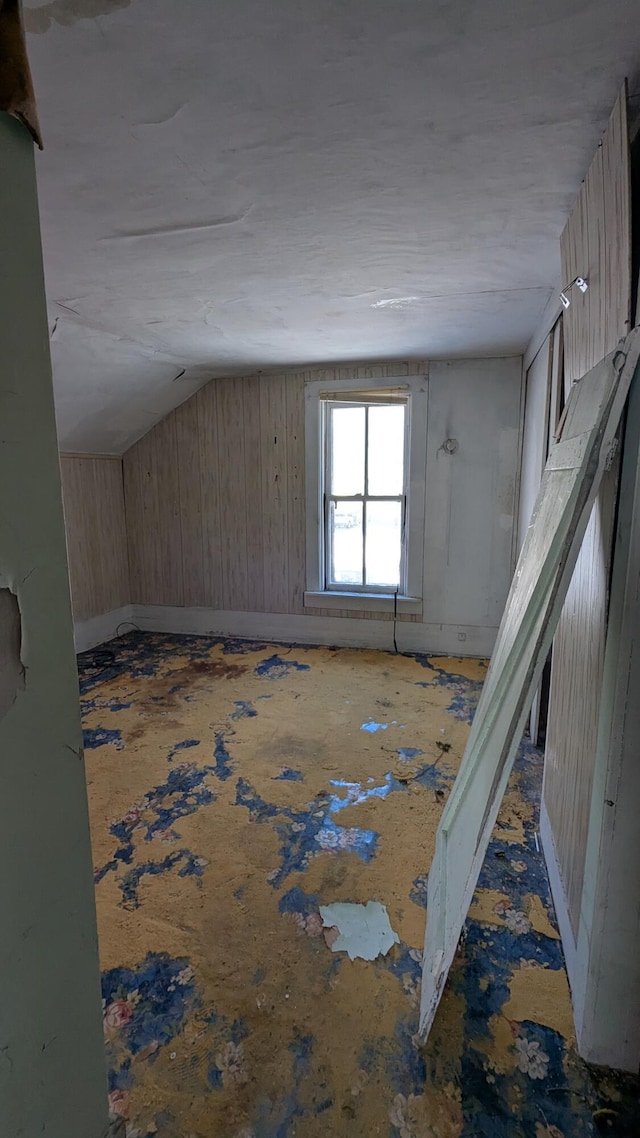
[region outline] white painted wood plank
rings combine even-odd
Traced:
[[[428,915],[424,955],[420,1033],[425,1039],[432,1025],[513,764],[533,693],[540,677],[640,353],[640,330],[636,330],[574,387],[559,441],[549,456],[533,518],[520,557],[498,635],[496,647],[456,782],[440,821],[428,889]]]
[[[638,803],[640,799],[640,736],[638,710],[640,690],[640,372],[634,380],[626,423],[614,562],[598,737],[574,975],[571,981],[579,1053],[586,1061],[637,1073],[640,1062],[640,831],[638,824]]]
[[[272,376],[260,383],[260,407],[262,486],[263,552],[265,608],[269,611],[286,613],[291,611],[290,596],[288,551],[287,466],[288,442],[286,396],[286,377]]]
[[[130,595],[129,562],[125,521],[122,462],[120,458],[84,457],[62,455],[60,461],[62,480],[67,548],[74,620],[86,620],[128,603]]]
[[[231,378],[217,380],[219,497],[222,575],[224,590],[224,607],[233,610],[249,609],[248,596],[247,516],[245,485],[245,435],[243,419],[243,380]]]
[[[563,320],[560,316],[550,333],[552,343],[551,352],[551,388],[549,400],[548,428],[547,433],[547,449],[544,454],[544,462],[548,459],[551,448],[556,441],[556,436],[565,400],[564,375],[565,363],[563,331]],[[531,717],[528,723],[528,733],[532,742],[537,746],[540,733],[540,719],[542,708],[542,683],[536,689],[531,706]]]
[[[201,483],[200,488],[201,502],[203,564],[203,587],[206,603],[215,607],[223,602],[223,574],[218,437],[218,423],[219,415],[217,394],[219,381],[213,381],[199,391],[196,396]]]
[[[179,497],[183,587],[183,600],[187,605],[204,603],[206,597],[203,576],[203,534],[201,488],[202,480],[200,462],[198,407],[196,399],[191,398],[177,408],[172,415],[175,421],[178,493]]]
[[[244,436],[244,484],[245,492],[248,610],[262,612],[265,608],[265,588],[262,495],[260,392],[261,377],[242,380],[242,409]],[[302,389],[302,381],[298,383]]]
[[[525,413],[521,471],[518,525],[518,549],[522,548],[536,501],[548,453],[549,412],[551,385],[552,335],[551,332],[526,373]]]
[[[562,943],[566,969],[570,988],[575,1020],[581,1012],[576,1003],[577,985],[577,947],[574,935],[557,852],[555,846],[553,831],[545,805],[543,800],[540,805],[540,819],[539,824],[540,842],[547,870],[551,892]]]

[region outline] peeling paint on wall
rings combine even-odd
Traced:
[[[0,593],[0,719],[6,714],[15,702],[18,692],[25,690],[25,671],[21,658],[21,618],[17,596],[8,588],[1,588]]]

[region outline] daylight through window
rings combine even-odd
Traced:
[[[406,397],[383,401],[379,398],[371,401],[327,401],[324,406],[325,440],[325,559],[326,588],[375,591],[403,590],[405,574],[404,533],[406,512],[407,418]]]

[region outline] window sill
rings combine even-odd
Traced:
[[[371,612],[394,612],[394,605],[396,601],[394,594],[353,592],[332,590],[322,591],[304,592],[304,608],[365,610]],[[406,614],[415,614],[420,615],[422,611],[422,599],[398,594],[396,612]]]

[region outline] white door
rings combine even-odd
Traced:
[[[429,877],[420,1023],[420,1034],[425,1040],[432,1024],[461,933],[529,711],[560,614],[598,487],[609,455],[640,352],[640,329],[636,329],[605,359],[573,386],[556,444],[552,447],[507,601],[490,666],[463,757],[461,767],[438,828],[434,858]]]

